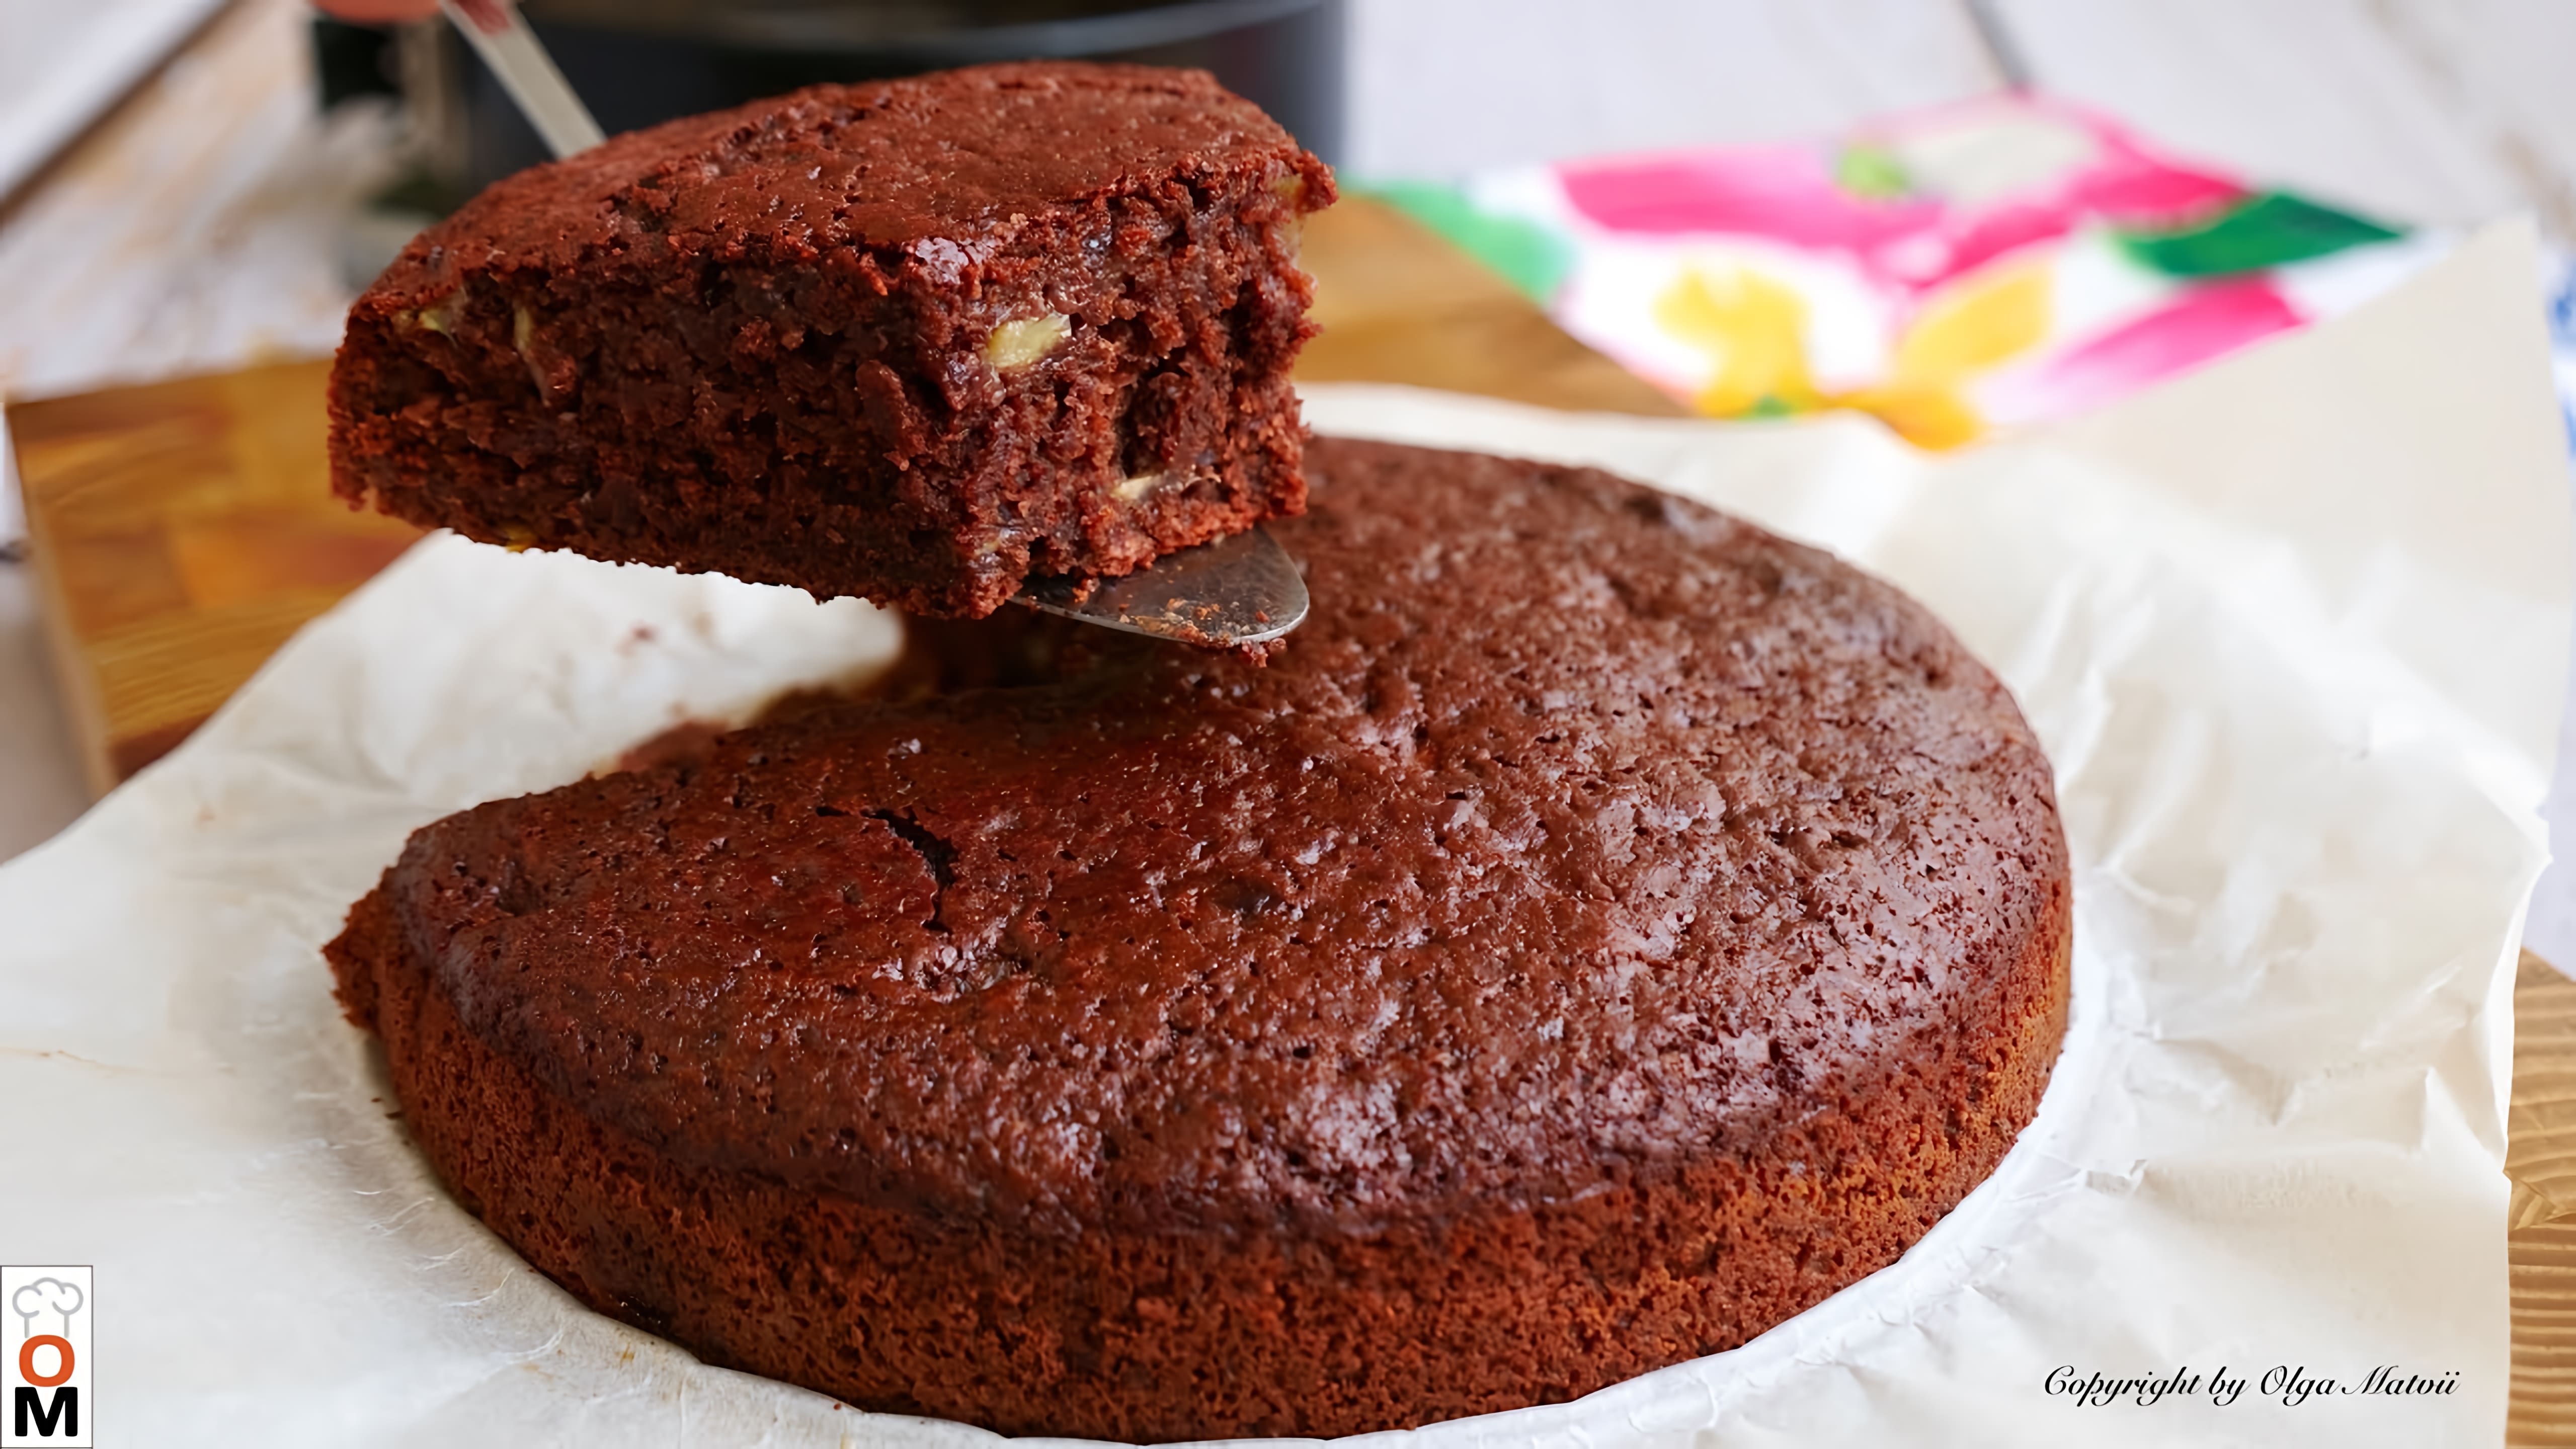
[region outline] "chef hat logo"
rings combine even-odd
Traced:
[[[77,1285],[47,1276],[22,1285],[11,1296],[10,1307],[22,1320],[22,1335],[31,1336],[39,1331],[36,1319],[51,1314],[57,1321],[47,1326],[46,1331],[68,1332],[70,1318],[83,1307],[84,1295]]]

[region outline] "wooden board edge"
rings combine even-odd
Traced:
[[[61,601],[68,597],[67,582],[57,573],[59,555],[48,512],[26,497],[22,488],[29,559],[35,570],[36,594],[48,661],[91,800],[101,798],[118,783],[110,748],[110,729],[105,709],[103,685],[88,662],[81,641]],[[26,477],[22,463],[18,476]]]

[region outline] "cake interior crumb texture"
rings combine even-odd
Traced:
[[[1993,1170],[2038,1105],[2065,1027],[2071,895],[2048,765],[2004,687],[1917,603],[1841,562],[1720,514],[1595,472],[1328,439],[1308,451],[1313,506],[1277,533],[1310,572],[1317,612],[1269,664],[1014,616],[923,631],[929,662],[877,698],[821,705],[557,791],[484,805],[421,829],[328,951],[351,1017],[380,1035],[410,1130],[459,1200],[580,1300],[721,1363],[820,1389],[861,1408],[945,1417],[1008,1432],[1142,1440],[1383,1430],[1569,1398],[1743,1342],[1891,1262]]]
[[[926,615],[988,615],[1034,575],[1108,576],[1303,507],[1302,432],[1288,372],[1307,334],[1311,284],[1294,262],[1300,218],[1333,199],[1331,174],[1264,115],[1198,71],[1031,62],[805,92],[659,126],[505,179],[423,234],[353,306],[330,388],[332,484],[349,501],[481,539],[861,596]]]

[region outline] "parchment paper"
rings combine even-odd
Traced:
[[[1586,1444],[2494,1444],[2506,1401],[2503,1134],[2512,960],[2544,837],[2536,814],[2554,744],[2570,607],[2566,484],[2523,228],[2500,229],[2370,308],[2072,425],[1936,462],[1851,419],[1771,427],[1577,417],[1389,389],[1314,389],[1317,429],[1590,461],[1725,505],[1873,567],[1924,599],[2013,685],[2054,759],[2077,871],[2077,1020],[2042,1114],[1997,1175],[1897,1265],[1738,1351],[1650,1375],[1579,1402],[1421,1430],[1421,1449]],[[811,1394],[720,1370],[579,1308],[446,1199],[405,1142],[362,1039],[337,1016],[317,949],[416,825],[477,800],[566,782],[676,719],[741,714],[780,690],[881,666],[894,626],[854,603],[433,539],[301,635],[204,731],[51,843],[0,871],[0,1257],[96,1266],[96,1419],[105,1442],[320,1444],[642,1443],[968,1445],[979,1430],[858,1413]],[[2378,1365],[2455,1382],[2448,1395],[2286,1397],[2261,1387],[2275,1365],[2355,1385]],[[2044,1390],[2057,1366],[2115,1377],[2200,1373],[2199,1390],[2091,1407]],[[2219,1368],[2249,1384],[2222,1406],[2205,1378]]]

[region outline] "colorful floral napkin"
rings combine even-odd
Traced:
[[[1895,118],[1828,143],[1734,148],[1572,162],[1482,174],[1458,186],[1368,186],[1479,256],[1548,308],[1565,328],[1712,417],[1760,417],[1838,408],[1870,412],[1917,445],[1948,449],[2005,427],[2080,411],[2268,336],[2351,309],[2449,249],[2451,236],[2412,230],[2162,155],[2109,120],[2048,97],[1999,96]],[[2561,269],[2552,310],[2565,380],[2576,386],[2576,297]]]

